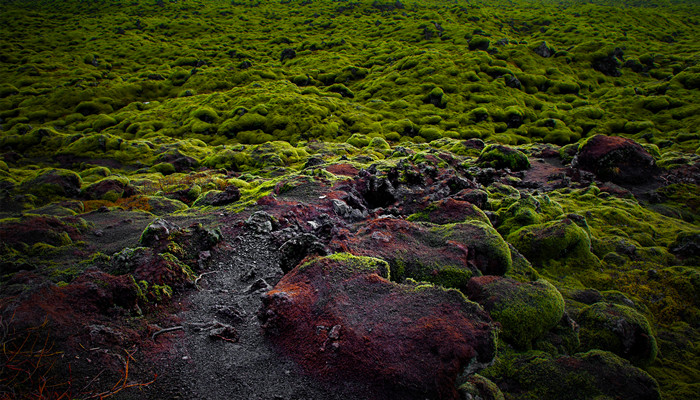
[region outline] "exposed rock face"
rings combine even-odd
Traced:
[[[534,52],[542,57],[547,58],[551,57],[554,53],[554,49],[549,46],[548,45],[546,41],[543,41],[539,46],[534,49]]]
[[[298,267],[288,274],[269,292],[263,295],[263,306],[259,315],[263,327],[274,343],[310,373],[329,379],[343,378],[369,382],[387,393],[406,399],[457,399],[456,380],[463,372],[472,373],[480,365],[490,363],[495,354],[495,331],[490,318],[477,304],[469,301],[459,292],[430,285],[403,285],[389,282],[389,264],[377,259],[341,253],[317,259]]]
[[[632,140],[620,137],[597,135],[592,138],[582,145],[572,163],[576,167],[592,172],[601,180],[607,180],[617,183],[640,183],[645,182],[653,178],[656,172],[655,162],[653,157],[640,145]]]

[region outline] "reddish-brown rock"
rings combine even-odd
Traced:
[[[462,372],[472,373],[478,366],[491,362],[495,353],[495,332],[490,317],[475,303],[468,301],[460,292],[429,285],[402,285],[388,281],[388,265],[380,260],[342,253],[315,259],[296,268],[282,279],[275,288],[264,295],[260,317],[263,327],[273,342],[311,374],[328,379],[348,379],[371,384],[377,388],[376,398],[426,399],[457,399],[456,380]]]
[[[639,183],[648,181],[655,175],[656,171],[654,158],[639,144],[632,140],[621,137],[598,135],[590,139],[582,145],[572,163],[576,167],[592,172],[600,179],[620,183]]]

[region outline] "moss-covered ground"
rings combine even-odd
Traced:
[[[265,196],[292,193],[310,182],[339,183],[372,166],[381,173],[408,163],[453,170],[477,182],[488,200],[474,211],[527,259],[538,275],[562,293],[567,314],[574,318],[592,305],[574,295],[586,290],[620,295],[604,302],[633,308],[635,318],[645,318],[659,352],[639,363],[660,385],[662,399],[694,399],[700,391],[700,167],[700,4],[694,1],[611,1],[284,0],[280,1],[230,0],[0,0],[0,294],[12,300],[31,288],[18,274],[30,271],[63,288],[89,268],[100,267],[128,244],[122,238],[96,246],[84,237],[109,228],[132,234],[123,221],[140,233],[149,219],[159,216],[188,219],[254,209]],[[650,183],[624,186],[564,174],[579,147],[594,135],[621,136],[638,142],[654,158],[659,177]],[[491,371],[518,369],[505,364],[522,350],[501,339],[503,356]],[[433,209],[411,210],[409,221],[430,221]],[[535,176],[545,165],[560,174]],[[506,398],[529,398],[527,394],[504,391]]]

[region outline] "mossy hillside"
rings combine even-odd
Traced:
[[[197,15],[190,4],[155,6],[144,3],[133,8],[140,13],[137,25],[129,15],[131,8],[121,8],[113,15],[108,5],[92,19],[79,26],[104,33],[91,42],[77,29],[64,34],[71,40],[52,43],[56,35],[47,35],[42,43],[22,37],[10,38],[10,49],[22,44],[27,55],[17,60],[34,67],[14,73],[17,90],[5,89],[9,110],[20,110],[8,121],[10,127],[21,121],[47,123],[56,117],[36,112],[50,108],[57,118],[75,112],[88,117],[86,128],[100,131],[128,119],[109,115],[133,108],[161,108],[163,100],[197,101],[195,108],[171,115],[193,134],[209,134],[230,119],[235,108],[200,101],[198,93],[208,96],[249,85],[290,84],[315,97],[326,97],[341,105],[361,102],[369,105],[355,113],[367,122],[360,124],[342,116],[321,116],[331,132],[312,131],[306,126],[296,126],[296,132],[308,132],[311,136],[331,134],[335,126],[360,131],[381,117],[383,128],[391,129],[392,121],[407,117],[415,123],[425,122],[427,113],[440,117],[434,130],[393,132],[417,140],[446,135],[471,135],[475,132],[512,142],[545,140],[563,143],[578,139],[594,128],[644,137],[665,146],[662,132],[692,131],[693,113],[672,113],[692,106],[693,71],[690,65],[693,32],[681,22],[683,8],[669,9],[669,26],[660,27],[647,9],[637,8],[614,15],[619,24],[608,24],[597,18],[610,10],[591,5],[539,12],[532,16],[514,7],[469,9],[441,4],[414,3],[385,14],[395,19],[378,27],[370,18],[378,12],[368,1],[339,13],[332,3],[317,4],[322,13],[311,24],[291,8],[283,6],[270,15],[264,8],[211,2],[198,7]],[[641,71],[630,61],[620,77],[610,77],[591,67],[591,60],[615,47],[624,47],[627,59],[640,61]],[[278,139],[289,140],[295,107],[265,119],[264,133]],[[49,29],[37,13],[28,15],[19,11],[6,13],[9,30],[19,19],[36,31]],[[344,32],[337,41],[318,41],[313,35],[321,35],[331,12],[334,16],[331,26]],[[224,125],[229,134],[256,131],[242,128],[264,124],[239,114],[243,121]],[[486,104],[485,113],[476,121],[445,118]],[[45,82],[63,79],[66,71],[75,76],[73,83],[49,94]],[[283,37],[271,37],[266,25],[282,16],[287,22]],[[556,51],[551,58],[536,54],[530,44],[545,41]],[[149,37],[168,37],[160,45],[130,46],[126,43]],[[468,43],[502,36],[507,39],[484,50]],[[48,52],[56,47],[72,50],[85,43],[78,57],[73,50],[58,58]],[[432,21],[443,29],[440,35],[425,34],[425,21]],[[408,107],[398,114],[386,105],[399,99]],[[296,48],[296,57],[281,61],[279,54],[286,48]],[[655,81],[665,74],[680,77],[662,86]],[[246,16],[231,24],[228,20],[239,9],[245,9]],[[625,128],[627,122],[647,120],[653,125]],[[391,31],[388,41],[371,41],[372,36]],[[629,102],[626,87],[641,100]],[[72,17],[63,16],[54,24],[71,23]],[[510,23],[500,27],[498,20],[507,15]],[[124,37],[132,40],[113,46],[114,41]],[[607,33],[604,39],[597,38],[602,25]],[[193,112],[204,106],[209,108],[209,113]],[[625,115],[626,122],[617,122],[616,115]],[[587,36],[599,40],[587,42],[580,39]],[[522,86],[508,83],[517,77]],[[250,141],[249,135],[241,134],[241,141]],[[245,45],[259,40],[264,46]],[[251,61],[249,68],[242,68],[243,61]],[[21,102],[23,94],[34,97]],[[407,84],[419,78],[420,85]],[[699,144],[692,140],[684,148]],[[190,13],[187,19],[175,18]]]

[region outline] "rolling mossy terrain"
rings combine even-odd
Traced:
[[[326,382],[335,373],[357,386],[357,398],[654,399],[696,399],[700,385],[700,4],[690,1],[249,0],[36,0],[0,0],[0,383],[0,398],[274,398],[341,398],[349,387]],[[200,370],[229,370],[220,380],[194,382],[199,375],[186,373],[201,355]],[[414,339],[428,335],[450,343],[443,346]],[[171,370],[168,357],[191,361]],[[197,318],[208,314],[217,320],[206,326]],[[426,372],[421,351],[433,360]],[[212,361],[227,356],[225,368]]]

